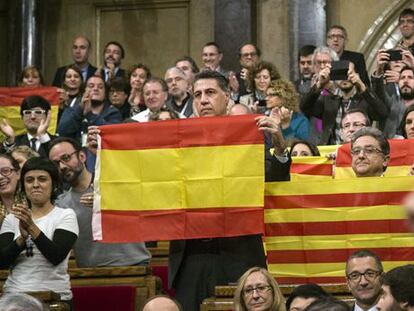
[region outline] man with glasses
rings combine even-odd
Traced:
[[[371,125],[370,119],[364,110],[359,108],[353,108],[344,113],[342,117],[341,124],[341,135],[342,143],[350,143],[353,133],[364,127]]]
[[[364,127],[353,134],[351,141],[352,168],[357,177],[366,177],[383,176],[388,164],[390,157],[390,145],[382,132],[376,128],[368,127]]]
[[[47,132],[50,123],[51,115],[50,111],[51,107],[49,102],[41,96],[34,95],[36,96],[29,96],[23,99],[20,109],[20,114],[27,132],[16,136],[12,127],[8,123],[4,118],[0,123],[0,130],[6,138],[3,142],[2,147],[0,152],[3,153],[9,151],[9,149],[15,146],[26,145],[41,155],[47,157],[49,148],[48,145],[51,140],[55,137]]]
[[[218,72],[226,77],[228,77],[228,71],[224,70],[221,66],[220,63],[223,57],[223,54],[220,48],[217,43],[213,42],[209,42],[204,45],[204,46],[202,50],[202,61],[204,66],[203,70],[217,71]]]
[[[345,50],[345,44],[347,40],[347,31],[343,26],[339,25],[334,25],[329,28],[327,33],[327,37],[326,41],[328,47],[332,48],[338,55],[341,60],[347,60],[353,63],[355,67],[355,70],[360,76],[365,85],[369,86],[370,82],[369,77],[367,72],[365,60],[363,54],[353,51]]]
[[[56,205],[63,208],[70,208],[74,210],[77,216],[79,227],[79,236],[75,246],[75,256],[78,267],[112,266],[143,265],[149,263],[150,255],[146,248],[144,243],[109,243],[109,244],[94,242],[92,236],[92,213],[93,191],[92,185],[93,181],[93,175],[85,168],[86,155],[77,141],[70,138],[59,137],[51,143],[49,157],[58,167],[62,179],[72,187],[57,198]]]
[[[376,311],[375,306],[381,293],[381,287],[383,271],[383,267],[380,259],[376,254],[368,250],[358,250],[352,254],[347,260],[346,265],[346,271],[345,269],[347,284],[349,289],[355,299],[354,311]]]

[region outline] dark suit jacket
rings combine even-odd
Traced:
[[[359,74],[361,79],[365,84],[368,88],[370,85],[370,81],[369,76],[367,72],[365,61],[363,54],[356,52],[345,50],[344,50],[340,58],[342,60],[347,60],[353,62],[355,66],[355,71]]]
[[[122,78],[126,79],[127,78],[127,74],[126,70],[125,70],[121,68],[119,68],[119,69],[115,75],[115,78]],[[103,69],[101,72],[101,76],[104,81],[105,81],[105,73]],[[106,82],[109,83],[109,82],[110,81]]]
[[[49,145],[52,140],[56,138],[56,136],[49,134],[50,138],[50,141],[41,144],[38,151],[37,151],[40,155],[42,157],[48,157],[49,149]],[[26,133],[22,134],[15,137],[15,144],[12,146],[19,146],[24,145],[30,147],[30,142]],[[4,147],[3,143],[1,149],[0,153],[4,153],[8,151]]]
[[[62,87],[62,86],[64,79],[64,72],[68,65],[65,66],[57,68],[52,85],[58,87]],[[89,64],[87,74],[87,79],[93,75],[94,75],[97,69],[97,68]],[[84,83],[86,82],[85,80]]]

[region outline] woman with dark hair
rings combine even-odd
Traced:
[[[305,140],[296,140],[294,141],[293,141],[290,147],[290,153],[291,157],[298,156],[320,156],[320,154],[319,150],[317,146]]]
[[[14,158],[7,154],[1,154],[0,157],[0,229],[6,216],[11,213],[13,205],[18,199],[20,173],[20,169],[19,164]]]
[[[23,87],[39,87],[44,85],[44,79],[40,71],[37,67],[33,66],[28,66],[23,69],[18,78],[17,85]]]
[[[414,138],[414,104],[408,106],[405,111],[402,120],[400,127],[401,134],[402,134],[404,138]]]
[[[53,291],[61,295],[61,300],[72,306],[72,296],[69,277],[67,272],[69,253],[78,236],[78,226],[75,213],[72,209],[66,209],[55,206],[54,202],[61,188],[58,169],[54,163],[48,159],[35,157],[28,160],[24,165],[21,171],[21,187],[27,197],[27,203],[15,204],[11,213],[5,218],[0,233],[0,268],[10,268],[11,271],[4,285],[3,292]]]
[[[144,103],[142,90],[144,84],[147,79],[151,78],[151,72],[149,68],[145,65],[140,63],[141,64],[134,65],[130,68],[128,72],[130,88],[130,93],[128,101],[131,106],[131,116],[132,116],[146,109],[145,103]]]
[[[64,78],[62,84],[62,88],[58,90],[60,97],[60,101],[58,117],[58,122],[62,114],[66,107],[72,107],[81,103],[82,96],[83,90],[83,77],[81,72],[79,68],[75,65],[70,65],[65,68],[63,75]]]
[[[275,65],[269,62],[262,61],[257,64],[253,69],[249,71],[247,79],[247,88],[251,93],[240,97],[239,102],[248,106],[253,112],[257,112],[260,107],[263,112],[266,106],[265,97],[266,99],[266,91],[269,87],[271,82],[280,79],[280,75]]]

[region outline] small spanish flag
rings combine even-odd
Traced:
[[[48,132],[52,134],[55,134],[57,126],[57,118],[59,106],[59,95],[56,87],[38,87],[34,88],[30,87],[13,87],[9,88],[0,88],[0,120],[6,119],[15,131],[17,135],[26,132],[20,113],[20,104],[26,96],[38,95],[43,97],[50,102],[52,117]],[[1,142],[5,138],[0,135]]]
[[[414,239],[406,224],[404,212],[400,205],[404,197],[413,189],[414,179],[408,176],[383,178],[376,177],[335,180],[283,182],[267,183],[265,190],[265,204],[266,246],[269,270],[275,275],[280,283],[333,283],[344,282],[346,258],[354,251],[360,249],[370,249],[380,256],[386,270],[405,263],[414,261]]]
[[[255,123],[254,116],[250,116],[212,117],[114,125],[101,127],[101,137],[97,160],[94,188],[95,194],[93,226],[95,239],[105,242],[135,242],[140,241],[224,237],[264,233],[263,212],[264,190],[264,157],[263,134],[259,132]]]

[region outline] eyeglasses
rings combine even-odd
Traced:
[[[254,57],[258,55],[257,54],[256,52],[252,52],[250,53],[242,53],[241,56],[242,58],[246,58],[250,56],[250,57]]]
[[[367,146],[363,147],[356,147],[351,149],[350,151],[351,155],[356,156],[360,154],[361,152],[361,150],[364,154],[369,156],[374,154],[375,153],[381,153],[382,155],[383,151],[381,149],[371,146]]]
[[[320,66],[321,65],[325,65],[333,63],[330,61],[324,60],[326,61],[320,61],[319,60],[315,61],[316,64]]]
[[[22,112],[24,116],[31,116],[33,114],[36,116],[40,116],[44,114],[45,114],[45,110],[23,110],[23,112]]]
[[[353,282],[360,282],[360,281],[363,275],[367,281],[374,281],[382,272],[383,271],[368,270],[363,273],[357,272],[353,272],[347,275],[348,280],[352,281]]]
[[[253,287],[244,289],[243,292],[245,296],[249,296],[253,295],[254,291],[256,291],[259,295],[263,294],[272,288],[268,285],[263,285],[261,286]]]
[[[355,128],[360,128],[366,126],[366,124],[359,122],[348,122],[350,123],[345,123],[343,126],[344,129],[349,129],[352,125]]]
[[[13,171],[16,171],[16,169],[8,167],[2,167],[4,168],[0,168],[0,173],[2,176],[7,177],[11,175]]]
[[[345,38],[344,35],[338,34],[330,34],[332,35],[328,35],[327,38],[330,39],[343,39]]]
[[[55,160],[51,161],[56,164],[55,165],[59,167],[60,163],[64,163],[65,164],[69,162],[74,154],[75,154],[79,151],[75,151],[69,154],[63,154],[60,158],[59,160]]]

